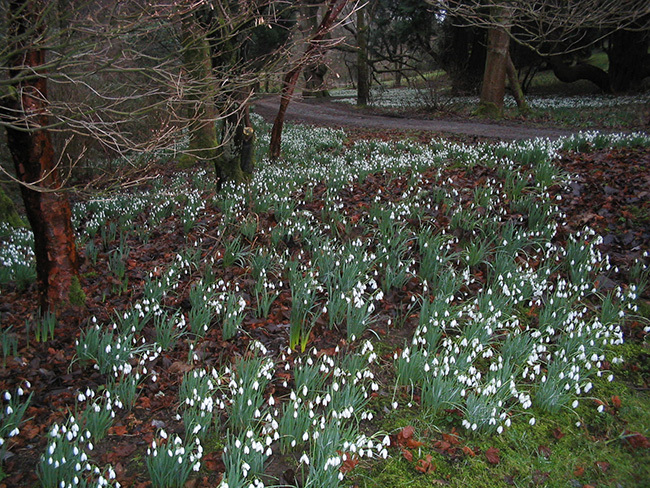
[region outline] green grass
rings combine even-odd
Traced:
[[[589,484],[600,487],[641,486],[650,476],[650,454],[647,449],[635,449],[626,442],[624,432],[648,432],[650,420],[650,395],[619,384],[615,390],[620,396],[622,406],[618,412],[609,411],[594,414],[593,407],[580,408],[576,411],[564,411],[551,418],[539,417],[534,430],[525,422],[516,422],[501,436],[460,436],[457,457],[435,448],[435,442],[442,439],[440,432],[450,433],[451,429],[449,418],[439,417],[427,420],[422,411],[401,409],[391,414],[379,426],[393,432],[408,425],[415,426],[416,436],[424,445],[418,449],[413,449],[413,462],[407,461],[397,448],[392,447],[390,459],[373,463],[365,462],[349,479],[347,485],[363,487],[388,486],[396,488],[435,486],[442,481],[445,486],[465,488],[520,486],[581,486]],[[422,459],[431,454],[435,469],[433,473],[423,474],[415,469],[418,459]],[[484,453],[491,448],[499,449],[499,465],[491,464]],[[466,445],[475,453],[474,457],[461,452]],[[581,420],[581,427],[575,426]]]

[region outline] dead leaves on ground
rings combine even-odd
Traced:
[[[499,449],[492,447],[488,449],[487,449],[485,453],[485,456],[487,460],[490,464],[497,465],[500,463]]]
[[[441,438],[435,440],[429,444],[416,439],[414,426],[406,426],[393,436],[393,445],[399,447],[403,458],[410,463],[414,463],[414,469],[419,472],[425,474],[433,473],[436,469],[433,456],[430,454],[425,454],[421,453],[421,447],[429,447],[439,454],[451,461],[455,461],[465,458],[474,458],[481,452],[476,449],[464,444],[456,429],[452,428],[451,432],[447,433],[441,433]],[[484,451],[483,455],[488,463],[495,465],[500,464],[499,449],[492,447]]]

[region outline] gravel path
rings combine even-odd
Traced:
[[[286,116],[286,121],[321,126],[366,128],[368,129],[411,130],[481,137],[503,140],[531,139],[539,136],[553,139],[573,134],[568,130],[528,126],[523,124],[479,122],[471,120],[431,119],[396,117],[381,115],[346,104],[333,102],[329,100],[303,99],[297,96],[290,102]],[[253,111],[272,123],[278,111],[279,95],[261,97],[253,102]]]

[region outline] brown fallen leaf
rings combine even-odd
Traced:
[[[412,437],[414,433],[414,427],[409,425],[409,426],[404,427],[400,432],[398,436],[404,439],[406,439]]]
[[[127,430],[127,427],[123,425],[114,425],[116,426],[111,426],[108,430],[108,434],[111,435],[116,435],[120,436],[126,434]]]
[[[561,430],[560,428],[554,428],[552,432],[553,436],[558,440],[562,439],[565,435]]]
[[[41,432],[41,426],[31,421],[26,422],[21,428],[21,435],[25,437],[26,439],[31,440],[38,436]]]
[[[459,445],[460,443],[459,435],[456,431],[455,426],[450,433],[442,433],[443,439],[445,441],[451,444],[452,445]]]
[[[219,471],[225,469],[222,459],[221,452],[212,452],[204,455],[201,461],[207,470],[212,472]]]
[[[476,455],[474,451],[468,446],[464,446],[462,449],[463,453],[471,457],[475,457]]]
[[[634,449],[645,449],[650,448],[650,440],[643,435],[637,432],[627,432],[627,430],[624,434],[624,438],[627,443]]]
[[[620,397],[616,395],[611,397],[612,404],[615,409],[620,409],[622,404],[621,403]]]
[[[499,450],[499,449],[492,447],[485,452],[485,456],[489,463],[496,465],[500,463]]]
[[[414,461],[413,460],[413,454],[409,450],[402,448],[402,454],[405,459],[410,462]]]
[[[432,462],[432,455],[427,455],[425,459],[419,459],[415,468],[418,471],[424,474],[431,473],[436,469],[435,465]]]
[[[574,476],[579,477],[583,476],[585,471],[584,467],[580,466],[577,466],[574,470],[573,472]]]
[[[168,372],[171,374],[183,374],[193,369],[193,366],[183,361],[176,361],[168,368]]]
[[[434,448],[435,448],[443,452],[447,451],[448,450],[452,447],[450,443],[445,441],[436,441],[434,444]]]
[[[609,463],[605,461],[598,461],[595,463],[602,473],[606,473],[610,467],[610,463]]]
[[[413,438],[414,432],[414,428],[411,426],[406,426],[399,432],[397,437],[397,441],[399,445],[413,449],[420,447],[424,445],[424,443],[416,440]]]
[[[540,445],[538,448],[538,454],[548,460],[551,456],[551,450],[550,448],[546,446]]]
[[[339,468],[340,472],[344,474],[349,472],[353,470],[357,466],[359,462],[359,457],[353,453],[338,451],[337,452],[341,457],[345,456],[345,460],[342,463],[341,467]]]

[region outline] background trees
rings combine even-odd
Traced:
[[[628,90],[639,86],[641,81],[649,75],[650,65],[648,54],[650,7],[647,2],[636,0],[625,0],[621,2],[610,2],[602,0],[576,0],[572,1],[544,0],[530,2],[517,0],[487,3],[479,0],[427,0],[446,15],[462,19],[464,24],[488,30],[490,37],[488,44],[493,56],[488,56],[483,83],[481,103],[499,106],[502,90],[499,85],[503,84],[505,77],[497,73],[505,72],[508,56],[494,54],[498,51],[508,50],[506,34],[515,43],[534,53],[550,65],[560,80],[569,82],[584,79],[592,81],[604,92]],[[567,56],[589,49],[597,45],[603,46],[609,57],[609,72],[589,65],[567,63]]]

